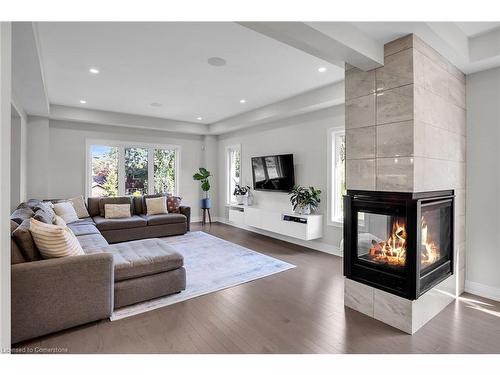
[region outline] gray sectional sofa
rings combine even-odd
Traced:
[[[53,214],[41,201],[33,200],[21,204],[11,215],[12,342],[15,343],[64,329],[109,317],[114,309],[158,297],[180,292],[186,288],[186,275],[182,256],[163,241],[155,237],[183,234],[189,229],[190,207],[181,207],[180,212],[150,216],[145,214],[143,197],[119,197],[114,198],[88,198],[88,209],[90,216],[67,225],[75,234],[85,253],[81,256],[43,260],[29,234],[29,221],[31,217],[47,222],[51,220]],[[124,219],[105,219],[101,214],[100,207],[104,203],[131,203],[131,217]]]

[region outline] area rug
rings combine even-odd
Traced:
[[[163,240],[184,256],[184,264],[187,276],[187,288],[180,293],[121,308],[114,311],[110,319],[117,320],[135,315],[224,289],[275,274],[296,267],[293,265],[276,259],[200,231],[194,231],[181,236],[168,237]]]

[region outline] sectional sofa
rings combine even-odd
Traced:
[[[185,234],[189,229],[190,207],[180,206],[180,212],[147,216],[144,197],[118,197],[114,198],[89,198],[87,206],[90,216],[68,224],[84,250],[86,255],[43,260],[29,234],[29,221],[31,217],[46,222],[51,221],[54,214],[48,206],[39,200],[31,200],[20,205],[11,216],[11,228],[12,342],[15,343],[71,327],[110,317],[114,309],[182,291],[186,285],[186,272],[183,266],[183,257],[164,242],[156,237]],[[105,203],[130,203],[132,217],[121,219],[105,219],[102,208]]]

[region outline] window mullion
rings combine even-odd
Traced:
[[[154,188],[154,149],[152,148],[148,148],[148,194],[151,194],[150,195],[155,193]]]

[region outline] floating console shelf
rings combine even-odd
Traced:
[[[323,219],[322,215],[313,214],[309,215],[301,215],[293,213],[284,213],[279,211],[275,211],[253,206],[231,205],[229,208],[229,221],[239,225],[244,225],[256,228],[303,240],[312,240],[322,237],[323,225]]]

